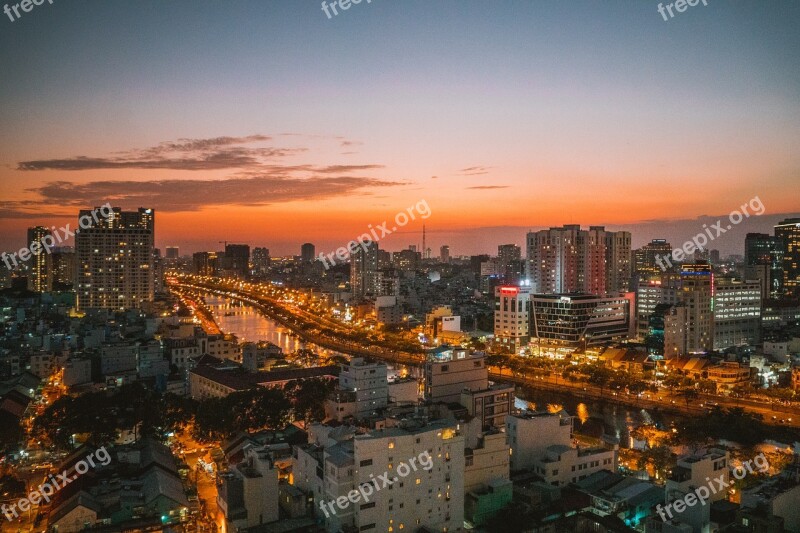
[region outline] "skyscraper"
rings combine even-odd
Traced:
[[[617,232],[606,232],[606,290],[608,293],[625,292],[631,290],[631,279],[632,275],[631,264],[631,233],[626,231],[619,231]]]
[[[794,296],[800,295],[800,218],[790,218],[782,221],[774,227],[775,237],[779,239],[783,247],[783,290],[784,294]]]
[[[243,244],[226,244],[225,249],[225,254],[226,268],[229,268],[242,277],[246,277],[249,272],[250,249],[249,245]]]
[[[578,254],[577,243],[580,227],[576,225],[570,225],[560,228],[555,228],[528,233],[527,238],[527,277],[531,282],[534,293],[542,294],[573,293],[578,292]]]
[[[315,246],[311,243],[304,243],[301,247],[301,261],[304,263],[310,263],[314,261],[316,256],[315,253]]]
[[[165,249],[166,256],[164,257],[168,260],[175,260],[179,259],[180,255],[178,246],[167,246]]]
[[[350,275],[351,289],[354,299],[371,298],[378,295],[378,244],[374,242],[366,242],[354,249],[350,256]]]
[[[195,252],[193,255],[193,272],[200,275],[209,276],[214,275],[218,267],[217,262],[217,256],[216,252]]]
[[[265,273],[269,269],[270,263],[270,256],[269,249],[262,247],[256,247],[253,251],[252,257],[253,267],[256,272],[261,273]]]
[[[562,227],[528,233],[527,238],[527,275],[536,294],[559,294],[580,293],[602,295],[625,292],[629,289],[630,269],[630,232],[607,232],[603,226],[592,226],[587,230],[581,230],[580,225],[566,225]]]
[[[720,278],[715,281],[714,304],[714,350],[721,350],[734,346],[738,346],[747,344],[754,345],[759,341],[762,301],[762,286],[758,280],[746,281]]]
[[[448,245],[444,245],[440,247],[440,262],[443,263],[449,263],[450,261],[450,249]]]
[[[701,261],[682,265],[680,276],[681,280],[681,288],[678,300],[686,306],[686,349],[689,353],[700,352],[707,352],[713,350],[714,332],[714,277],[709,263]]]
[[[592,226],[587,230],[578,230],[578,291],[586,294],[603,295],[607,294],[606,283],[606,232],[603,226]]]
[[[73,287],[76,277],[76,255],[73,247],[61,247],[53,249],[51,260],[52,260],[52,275],[54,287],[57,285],[64,286],[68,285]]]
[[[514,244],[498,245],[498,269],[500,274],[506,283],[516,283],[520,279],[522,272],[520,272],[521,250],[519,246]]]
[[[635,259],[634,272],[637,274],[660,274],[664,271],[659,267],[657,260],[662,257],[667,257],[671,256],[672,248],[670,244],[664,239],[655,239],[643,247],[635,251]]]
[[[779,297],[783,291],[783,270],[784,248],[781,237],[758,233],[747,233],[745,240],[745,263],[747,267],[754,267],[765,266],[761,269],[749,269],[756,277],[764,281],[763,286],[769,291],[764,297]]]
[[[52,258],[48,250],[43,249],[41,242],[44,237],[52,235],[50,229],[42,226],[37,226],[28,229],[27,235],[29,248],[33,254],[29,263],[30,269],[28,277],[28,289],[34,292],[40,293],[52,290]]]
[[[109,216],[87,224],[76,234],[77,274],[76,284],[77,308],[81,310],[92,309],[123,309],[138,308],[154,300],[154,210],[141,208],[136,211],[126,212],[114,207]],[[81,220],[90,219],[92,211],[82,210],[80,214]]]

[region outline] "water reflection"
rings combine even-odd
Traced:
[[[589,420],[590,416],[588,408],[585,403],[580,403],[577,407],[576,415],[579,421],[583,424]]]
[[[226,333],[233,333],[238,337],[240,342],[249,342],[268,341],[282,348],[283,352],[287,354],[296,352],[301,349],[308,349],[325,356],[332,356],[340,353],[319,346],[312,343],[306,343],[296,336],[288,329],[262,315],[257,309],[249,305],[230,300],[226,298],[209,293],[204,295],[207,305],[211,310],[221,330]]]
[[[662,428],[668,427],[678,418],[672,415],[657,411],[647,411],[643,409],[616,404],[593,401],[586,401],[564,394],[548,391],[539,390],[528,387],[520,387],[517,392],[522,398],[517,405],[522,406],[526,404],[544,406],[560,404],[569,414],[576,416],[576,430],[580,433],[598,437],[604,434],[619,438],[621,446],[628,447],[630,434],[636,427],[646,424],[654,424]]]

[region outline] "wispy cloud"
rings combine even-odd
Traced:
[[[164,142],[152,147],[117,152],[110,156],[75,156],[70,158],[23,161],[18,163],[17,170],[34,171],[48,170],[71,171],[127,169],[164,169],[194,171],[232,169],[255,169],[274,159],[283,158],[305,152],[307,148],[258,147],[246,146],[255,143],[271,142],[272,137],[264,135],[253,135],[244,137],[220,137],[205,139],[179,139],[175,141]]]
[[[502,189],[509,188],[509,186],[502,185],[486,185],[482,186],[476,186],[466,187],[466,189],[479,190],[483,190]]]
[[[41,218],[62,216],[56,213],[44,214],[56,205],[67,208],[100,205],[109,202],[124,208],[145,206],[173,211],[194,211],[209,207],[228,205],[265,206],[284,202],[325,199],[335,197],[372,194],[371,189],[406,185],[407,181],[386,179],[375,175],[386,167],[379,164],[280,164],[276,160],[308,151],[307,147],[285,148],[259,145],[272,142],[273,136],[252,135],[243,137],[219,137],[203,139],[177,139],[146,148],[115,152],[106,157],[78,156],[60,159],[22,161],[18,163],[18,169],[23,171],[46,170],[70,171],[132,169],[164,169],[198,171],[231,170],[230,176],[222,179],[183,179],[119,180],[107,179],[91,181],[56,180],[24,190],[35,199],[0,202],[0,218]],[[319,137],[343,146],[359,144],[340,137]]]
[[[182,179],[142,181],[96,181],[79,184],[63,181],[51,182],[42,187],[29,190],[42,196],[41,205],[56,203],[67,206],[101,205],[106,202],[125,207],[145,206],[173,211],[194,211],[210,206],[235,205],[262,206],[291,201],[316,200],[339,196],[367,194],[366,188],[395,186],[401,183],[367,177],[345,176],[307,178],[283,178],[271,176],[214,180]],[[14,208],[12,204],[5,208]]]
[[[482,175],[487,174],[492,167],[478,166],[472,166],[474,167],[469,167],[461,169],[457,172],[461,175],[469,176]]]

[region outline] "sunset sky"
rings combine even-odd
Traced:
[[[222,240],[269,247],[273,254],[298,254],[301,242],[315,242],[318,252],[330,251],[424,199],[432,209],[427,225],[429,247],[449,244],[453,255],[493,252],[502,241],[523,245],[526,230],[568,223],[630,229],[636,246],[662,235],[677,244],[715,220],[758,195],[766,209],[710,247],[741,254],[746,231],[769,231],[776,220],[800,213],[800,3],[710,0],[664,21],[654,1],[380,0],[364,1],[328,20],[318,0],[157,1],[153,0],[53,0],[12,21],[0,12],[0,251],[23,247],[27,226],[76,224],[78,209],[104,204],[156,208],[156,246],[179,245],[183,253],[220,249]],[[418,220],[380,244],[393,251],[422,241]]]

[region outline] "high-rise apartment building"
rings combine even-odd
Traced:
[[[663,355],[665,359],[671,359],[686,356],[689,352],[687,328],[688,330],[688,317],[687,307],[681,302],[670,307],[664,314],[664,342]]]
[[[784,294],[794,296],[800,296],[800,218],[790,218],[782,221],[774,227],[775,237],[779,239],[783,247],[783,290]]]
[[[178,246],[167,246],[165,249],[165,259],[172,261],[176,260],[180,258],[180,251]]]
[[[398,270],[405,271],[409,271],[416,270],[422,261],[422,257],[421,253],[416,251],[415,246],[411,245],[408,249],[393,253],[393,261],[394,265]]]
[[[310,243],[304,243],[301,247],[301,261],[304,263],[310,263],[314,261],[316,256],[315,253],[315,248],[314,244]]]
[[[140,208],[136,211],[123,211],[119,208],[114,208],[108,216],[83,226],[75,238],[77,259],[76,297],[77,309],[122,309],[139,308],[154,299],[154,209]],[[92,220],[92,211],[84,210],[80,212],[81,220]]]
[[[440,247],[440,262],[446,264],[450,262],[450,249],[448,245],[444,245]]]
[[[634,272],[637,274],[659,274],[663,272],[662,268],[659,265],[659,259],[664,257],[670,257],[672,252],[672,246],[664,239],[655,239],[641,248],[636,250],[634,254],[635,259]],[[668,266],[662,258],[661,263],[666,267]]]
[[[597,295],[603,295],[607,294],[606,285],[606,232],[603,226],[592,226],[587,230],[578,230],[578,292]]]
[[[42,244],[42,239],[48,236],[53,240],[51,230],[42,226],[37,226],[28,229],[27,234],[27,241],[29,248],[33,253],[31,259],[28,263],[30,269],[28,273],[28,289],[34,292],[40,293],[52,290],[52,258],[48,250],[45,250]]]
[[[262,247],[256,247],[253,251],[252,255],[252,259],[253,267],[254,271],[261,274],[266,273],[269,268],[270,264],[270,256],[269,249]]]
[[[249,274],[250,250],[250,246],[245,244],[226,244],[224,257],[225,259],[225,267],[240,276],[245,277]]]
[[[350,256],[350,281],[352,294],[355,300],[367,298],[372,298],[378,295],[378,244],[374,242],[365,242],[364,244],[357,247],[353,250]]]
[[[707,262],[682,264],[680,275],[681,281],[681,289],[679,295],[679,301],[685,305],[687,313],[686,333],[687,337],[686,347],[689,353],[707,352],[713,350],[714,330],[714,276],[710,266]]]
[[[216,252],[197,252],[193,254],[193,272],[200,275],[209,276],[214,275],[217,270],[217,256]]]
[[[502,276],[505,283],[517,283],[521,277],[522,273],[521,251],[520,247],[514,244],[498,245],[498,253],[497,262],[499,274]]]
[[[527,238],[527,277],[530,281],[534,292],[540,294],[573,293],[579,291],[578,268],[578,234],[580,227],[576,225],[571,225],[560,228],[554,228],[528,233]]]
[[[610,294],[628,292],[631,288],[631,279],[632,275],[631,262],[631,233],[626,231],[618,231],[616,232],[606,232],[606,291]]]
[[[51,256],[52,264],[52,278],[54,285],[58,285],[63,286],[75,284],[76,274],[76,255],[73,247],[58,247],[53,249]]]
[[[759,341],[761,318],[762,296],[762,288],[759,280],[743,281],[721,278],[715,280],[714,307],[714,350],[723,350],[732,346],[753,345]]]
[[[603,226],[592,226],[587,230],[582,230],[579,225],[566,225],[562,227],[528,233],[527,242],[526,273],[536,294],[562,294],[579,293],[599,295],[613,294],[628,291],[630,275],[630,232],[607,232]]]
[[[748,279],[758,278],[763,280],[763,286],[768,292],[766,296],[777,298],[783,294],[783,267],[784,251],[783,242],[780,237],[759,233],[747,233],[745,240],[745,263],[747,267],[766,267],[764,268],[748,268]]]
[[[643,338],[649,333],[650,325],[650,319],[656,310],[656,307],[660,304],[673,304],[677,303],[678,292],[678,284],[671,283],[667,276],[662,277],[651,276],[646,279],[640,279],[637,283],[636,297],[637,335],[639,338]]]

